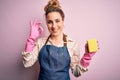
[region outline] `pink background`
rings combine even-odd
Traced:
[[[120,31],[120,0],[61,0],[61,4],[66,16],[65,17],[65,21],[64,32],[69,35],[80,45],[81,55],[82,56],[84,52],[84,43],[85,45],[87,39],[96,38],[98,39],[100,49],[93,58],[90,66],[89,67],[89,71],[83,74],[81,77],[77,78],[73,77],[72,73],[71,76],[71,80],[120,80],[120,56]],[[25,46],[26,40],[29,34],[29,21],[34,19],[36,18],[42,21],[43,22],[42,26],[44,27],[45,31],[43,36],[44,36],[48,34],[46,25],[45,24],[44,12],[43,7],[44,9],[45,4],[47,4],[48,0],[0,0],[0,80],[37,80],[37,76],[39,72],[39,67],[37,62],[33,67],[26,69],[23,67],[22,60],[21,52],[24,50]]]

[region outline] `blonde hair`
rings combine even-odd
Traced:
[[[64,20],[65,15],[64,14],[64,13],[61,8],[60,4],[58,0],[50,0],[46,6],[44,7],[45,15],[47,18],[47,14],[51,12],[59,12],[63,20]]]

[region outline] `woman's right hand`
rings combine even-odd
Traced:
[[[36,20],[32,21],[30,21],[30,38],[34,39],[34,40],[42,34],[43,30],[43,28],[41,26],[41,22],[39,22]]]
[[[41,26],[41,22],[39,22],[36,20],[32,21],[30,21],[30,35],[28,39],[27,40],[25,50],[26,52],[30,52],[33,51],[34,45],[36,38],[40,36],[42,33],[43,32],[43,28]]]

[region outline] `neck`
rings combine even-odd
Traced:
[[[51,36],[52,43],[53,45],[57,45],[61,43],[63,40],[63,33],[61,33],[61,34],[56,36],[52,35]]]
[[[59,41],[63,40],[63,33],[61,33],[61,34],[56,36],[52,35],[51,34],[51,39],[54,41]]]

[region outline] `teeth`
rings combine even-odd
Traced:
[[[53,32],[57,32],[57,30],[53,30]]]
[[[54,31],[52,32],[56,32],[58,31]]]

